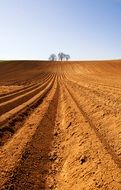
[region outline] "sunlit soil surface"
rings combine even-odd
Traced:
[[[57,190],[121,190],[121,61],[63,62],[29,61],[10,61],[0,65],[0,189],[4,190],[8,189],[23,190],[50,190],[48,189]]]

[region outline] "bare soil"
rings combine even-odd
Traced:
[[[9,61],[0,65],[0,189],[3,190],[89,190],[121,190],[121,61],[116,61],[65,62],[33,61]]]

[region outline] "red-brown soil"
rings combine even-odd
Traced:
[[[121,190],[121,61],[116,61],[65,62],[33,61],[11,61],[0,63],[0,190],[6,190],[67,190]]]

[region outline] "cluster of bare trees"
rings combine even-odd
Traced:
[[[55,54],[51,54],[49,58],[50,61],[57,61],[57,60],[61,61],[66,60],[67,62],[70,58],[70,55],[62,53],[61,51],[60,53],[58,53],[57,57]]]

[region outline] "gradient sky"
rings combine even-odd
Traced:
[[[70,54],[72,59],[116,59],[121,58],[121,0],[0,0],[0,59],[47,59],[51,53],[57,53],[61,51]]]

